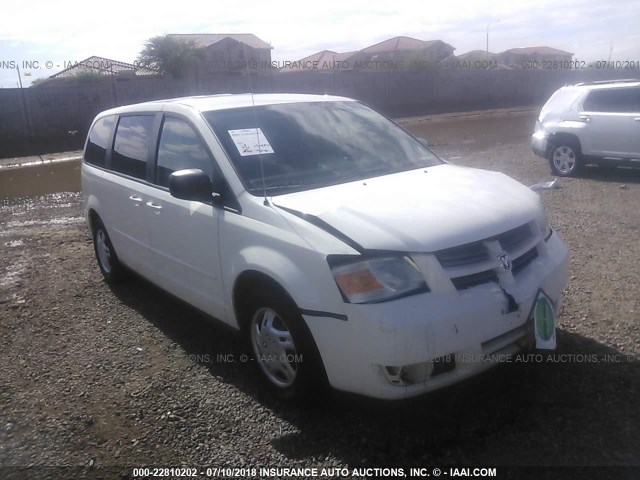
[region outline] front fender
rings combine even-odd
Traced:
[[[280,285],[290,296],[299,308],[308,310],[327,311],[338,314],[344,314],[344,302],[332,275],[324,254],[317,251],[313,248],[296,233],[287,228],[261,223],[243,216],[235,216],[223,220],[220,231],[221,267],[225,277],[225,301],[227,317],[233,326],[239,326],[233,306],[234,293],[238,279],[243,272],[252,271],[258,272],[269,277]]]

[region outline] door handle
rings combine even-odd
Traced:
[[[142,200],[142,198],[134,194],[134,195],[129,196],[129,199],[136,202],[141,202]]]
[[[158,204],[154,203],[150,201],[151,202],[147,202],[146,205],[152,208],[157,209],[157,210],[162,209],[162,206]]]
[[[640,122],[640,117],[637,117],[633,119],[635,120],[633,121]]]
[[[579,116],[580,120],[582,120],[586,122],[590,122],[591,121],[591,117],[587,115],[581,115]]]

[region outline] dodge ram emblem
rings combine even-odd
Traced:
[[[499,262],[502,269],[506,271],[510,271],[512,268],[512,263],[507,253],[503,252],[497,256],[497,258]]]

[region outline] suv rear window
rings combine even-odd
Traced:
[[[84,157],[85,162],[96,166],[105,167],[106,163],[106,151],[114,128],[116,116],[115,115],[111,115],[99,119],[94,125],[89,135]]]
[[[614,88],[610,89],[593,90],[588,95],[584,103],[584,110],[596,112],[609,112],[613,113],[620,112],[636,112],[640,111],[640,88]]]
[[[116,132],[112,157],[112,170],[145,180],[149,145],[154,119],[154,115],[134,115],[130,116],[124,116],[120,118]]]

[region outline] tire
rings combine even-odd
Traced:
[[[564,177],[573,176],[580,172],[582,168],[582,158],[579,145],[575,142],[569,140],[559,142],[558,144],[553,146],[549,155],[549,162],[552,173],[557,176]]]
[[[276,397],[285,400],[308,400],[318,397],[325,389],[327,384],[325,371],[314,340],[297,307],[286,295],[274,288],[260,286],[247,299],[245,313],[246,336],[252,353],[255,357],[259,372],[266,385]]]
[[[99,268],[106,282],[112,284],[120,282],[126,277],[126,270],[120,262],[104,225],[100,219],[96,218],[94,222],[92,231],[94,250]]]

